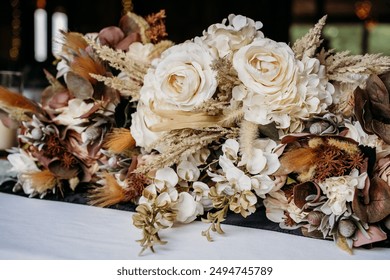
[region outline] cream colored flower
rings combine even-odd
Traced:
[[[262,174],[269,175],[277,171],[280,165],[280,163],[276,154],[271,151],[277,146],[276,142],[270,139],[257,139],[253,144],[253,148],[250,154],[243,154],[239,166],[245,165],[248,172],[254,175],[257,174]]]
[[[234,211],[233,212],[241,214],[244,218],[248,216],[256,211],[256,207],[255,206],[257,202],[257,197],[250,191],[246,191],[239,193],[235,194],[229,206],[230,210]]]
[[[233,101],[243,101],[245,119],[263,125],[275,122],[278,129],[287,129],[291,132],[299,132],[303,129],[302,120],[326,112],[327,107],[332,103],[332,96],[334,89],[327,79],[325,69],[316,58],[304,58],[300,61],[296,60],[293,52],[289,46],[283,43],[279,43],[269,39],[257,39],[252,43],[240,49],[233,57],[233,65],[237,72],[242,84],[233,88]]]
[[[328,106],[332,105],[334,91],[335,91],[334,87],[328,80],[326,73],[325,66],[320,64],[319,59],[304,57],[301,61],[297,61],[298,71],[298,76],[297,87],[298,93],[304,100],[304,102],[295,115],[294,118],[306,119],[314,115],[320,115],[328,112]]]
[[[292,229],[300,227],[299,223],[303,222],[308,213],[305,212],[294,204],[293,200],[289,201],[282,190],[274,192],[270,193],[263,201],[264,205],[266,209],[266,215],[269,220],[279,223],[279,226],[284,229]]]
[[[354,194],[356,188],[363,189],[365,185],[365,181],[367,177],[367,172],[359,175],[357,170],[354,170],[351,174],[347,176],[337,177],[332,177],[328,178],[324,181],[319,183],[320,187],[328,199],[325,203],[321,208],[322,212],[328,215],[332,214],[332,213],[338,216],[342,215],[347,209],[346,202],[352,202]]]
[[[233,162],[237,161],[238,157],[239,145],[238,141],[234,139],[227,139],[223,145],[222,146],[222,151],[225,157],[231,161]]]
[[[186,42],[179,45],[174,46],[165,51],[159,60],[155,60],[144,79],[144,85],[141,90],[140,95],[140,101],[137,107],[137,111],[132,115],[132,120],[131,132],[138,146],[142,147],[146,147],[161,137],[161,133],[154,130],[152,126],[163,122],[165,120],[157,114],[159,111],[170,112],[173,110],[186,111],[190,111],[213,96],[217,87],[216,74],[211,68],[213,59],[209,52],[197,44],[190,42]]]
[[[61,109],[60,111],[61,113],[52,120],[58,125],[62,125],[67,126],[72,129],[79,133],[83,132],[85,129],[85,127],[81,126],[83,123],[87,123],[90,121],[86,118],[79,118],[84,114],[90,111],[94,105],[94,103],[85,103],[82,99],[74,98],[68,102],[68,106]]]
[[[203,206],[206,211],[210,210],[213,208],[213,204],[209,196],[210,189],[208,185],[203,182],[201,182],[197,181],[192,184],[193,190],[192,194],[194,197],[195,201],[200,202]]]
[[[216,52],[220,58],[230,55],[242,47],[252,42],[254,38],[263,38],[264,36],[262,32],[258,31],[263,26],[261,22],[257,21],[256,22],[251,19],[241,15],[230,14],[228,17],[228,25],[227,23],[227,19],[225,19],[220,23],[211,25],[207,30],[203,32],[202,41]]]
[[[154,184],[157,188],[159,191],[163,191],[164,189],[168,189],[173,188],[177,185],[178,181],[178,177],[176,173],[173,169],[169,167],[167,167],[157,170],[154,180]]]
[[[290,118],[289,114],[293,111],[294,107],[300,106],[304,100],[298,95],[296,86],[298,75],[298,69],[294,54],[290,47],[284,43],[279,43],[269,39],[258,39],[248,45],[243,47],[234,54],[233,61],[233,65],[244,87],[239,87],[234,90],[245,91],[241,95],[244,99],[245,119],[256,123],[265,125],[275,121],[280,128],[287,128],[290,124]]]
[[[238,168],[229,160],[222,156],[219,159],[219,163],[222,168],[223,172],[225,175],[225,181],[217,184],[217,189],[218,193],[226,192],[227,194],[231,195],[236,192],[240,192],[248,190],[251,190],[251,180],[243,171]]]
[[[184,223],[189,223],[195,220],[198,215],[203,215],[204,212],[202,204],[194,200],[194,199],[190,194],[186,192],[181,192],[183,193],[180,193],[177,201],[174,207],[174,208],[177,212],[176,220],[179,222]]]
[[[215,76],[217,74],[210,68],[213,60],[211,55],[199,45],[192,42],[187,42],[171,47],[162,54],[161,58],[145,77],[145,90],[151,90],[151,98],[155,108],[159,110],[177,110],[190,111],[195,107],[212,97],[215,92],[217,84]],[[143,90],[141,90],[141,100],[143,95]]]
[[[275,183],[269,176],[265,175],[257,175],[252,177],[251,178],[252,188],[259,197],[264,198],[265,198],[265,195],[272,191],[275,187],[276,184]]]
[[[194,163],[186,160],[184,160],[179,163],[177,167],[177,174],[181,179],[186,181],[188,182],[192,182],[197,181],[200,175],[200,171]]]
[[[156,132],[151,130],[150,127],[155,124],[162,122],[162,118],[155,114],[151,111],[150,107],[141,100],[138,103],[136,113],[133,113],[132,116],[131,133],[136,142],[137,146],[145,148],[146,152],[151,152],[150,146],[158,140],[165,132]],[[156,148],[158,151],[159,149],[157,146]]]
[[[344,125],[348,128],[348,133],[344,136],[350,138],[354,140],[360,144],[358,145],[362,145],[371,147],[375,147],[377,152],[381,152],[385,149],[387,145],[376,135],[375,134],[369,135],[363,131],[361,124],[358,121],[353,123],[353,124],[347,121],[346,121]]]

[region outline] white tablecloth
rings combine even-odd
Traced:
[[[0,193],[0,259],[88,259],[92,260],[103,259],[182,259],[186,260],[193,259],[320,259],[390,259],[390,249],[378,248],[370,250],[362,249],[357,249],[352,256],[340,250],[330,241],[318,240],[269,231],[234,226],[224,225],[225,235],[214,235],[214,242],[208,242],[205,237],[201,236],[201,231],[206,229],[208,225],[201,222],[178,226],[161,232],[161,237],[169,243],[164,246],[157,246],[155,255],[149,251],[139,257],[140,246],[136,242],[141,236],[140,231],[132,225],[131,212],[61,202],[27,198],[8,194]]]

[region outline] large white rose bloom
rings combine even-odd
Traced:
[[[301,61],[297,61],[292,50],[287,44],[267,39],[257,39],[250,44],[237,51],[233,58],[233,65],[242,84],[233,89],[233,100],[243,101],[245,119],[258,124],[265,125],[274,122],[279,129],[289,129],[293,131],[300,131],[299,120],[307,118],[314,114],[322,113],[331,103],[334,89],[326,78],[324,67],[320,65],[319,60],[312,58],[305,58]]]
[[[213,58],[207,50],[201,46],[193,42],[188,41],[182,44],[171,47],[163,53],[160,59],[153,62],[153,66],[149,69],[147,74],[144,79],[144,85],[141,90],[140,95],[140,101],[137,108],[137,112],[132,115],[133,120],[131,128],[131,132],[136,141],[137,145],[146,148],[161,136],[161,132],[155,131],[152,126],[161,123],[165,120],[158,115],[158,111],[172,112],[173,111],[191,111],[205,101],[211,98],[214,94],[217,86],[216,75],[215,71],[211,69]]]

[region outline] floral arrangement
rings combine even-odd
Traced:
[[[338,247],[351,253],[353,248],[387,239],[386,231],[390,230],[390,135],[390,95],[390,58],[377,54],[355,55],[323,49],[321,35],[326,17],[322,18],[307,34],[291,46],[265,37],[261,31],[262,23],[240,15],[231,15],[221,23],[211,25],[201,36],[177,45],[165,40],[164,11],[145,18],[130,13],[122,18],[118,27],[107,27],[97,34],[64,33],[64,44],[56,78],[47,73],[51,85],[43,92],[41,105],[24,100],[24,107],[2,99],[0,107],[21,124],[20,147],[7,157],[19,174],[15,188],[23,189],[26,194],[44,196],[49,192],[74,190],[83,183],[88,183],[89,204],[106,207],[120,202],[137,204],[133,225],[142,230],[143,238],[139,241],[143,251],[164,243],[158,232],[179,223],[190,223],[199,217],[210,226],[201,234],[212,240],[212,232],[223,233],[221,225],[230,211],[248,217],[265,208],[267,218],[284,229],[300,229],[305,236],[334,240]]]

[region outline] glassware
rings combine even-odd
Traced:
[[[11,91],[22,94],[23,88],[23,76],[21,72],[17,71],[0,71],[0,86],[4,87]],[[5,150],[13,147],[17,145],[17,129],[13,129],[7,128],[0,120],[0,151],[2,155]]]

